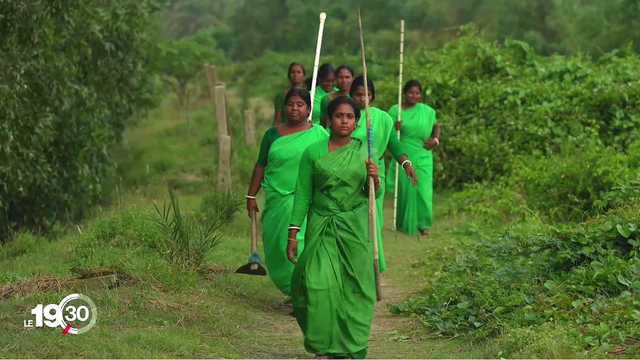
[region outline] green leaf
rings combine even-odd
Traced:
[[[631,283],[631,287],[636,288],[640,288],[640,281],[633,281],[635,282]]]
[[[497,314],[496,315],[504,313],[506,310],[506,308],[501,306],[494,308],[493,314]]]
[[[629,226],[623,226],[620,224],[619,223],[616,227],[618,231],[619,234],[621,235],[625,238],[629,238],[630,234],[631,236],[631,230],[627,227]]]
[[[629,280],[628,280],[621,275],[619,275],[617,276],[618,282],[619,282],[624,285],[628,287],[631,285]]]
[[[557,287],[551,280],[547,280],[544,284],[544,285],[548,290],[552,291],[556,289]]]

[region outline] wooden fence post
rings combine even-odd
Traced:
[[[219,142],[222,135],[228,136],[229,134],[227,126],[228,123],[227,118],[226,92],[225,83],[220,83],[215,86],[215,115],[218,127],[218,138]]]
[[[211,64],[205,64],[205,70],[207,83],[209,91],[209,95],[210,99],[214,100],[215,98],[215,88],[218,82],[218,79],[217,70],[215,66]]]
[[[218,186],[219,190],[226,190],[230,189],[231,185],[231,169],[230,165],[231,155],[231,137],[227,135],[222,135],[220,138],[220,142],[218,172]]]
[[[244,110],[245,131],[246,145],[249,147],[254,146],[255,142],[255,112],[252,108]]]

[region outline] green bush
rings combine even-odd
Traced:
[[[162,287],[171,290],[190,288],[196,284],[198,277],[197,272],[181,269],[170,264],[155,250],[154,246],[162,235],[151,220],[152,212],[136,207],[129,207],[93,224],[90,231],[86,231],[77,237],[76,244],[70,253],[70,265],[73,273],[80,275],[92,272],[96,269],[111,268],[122,278],[138,281],[144,286]]]
[[[547,157],[565,150],[567,144],[591,143],[597,137],[605,147],[618,146],[627,147],[640,138],[640,62],[640,57],[627,48],[604,55],[595,62],[581,55],[542,57],[536,55],[528,44],[518,41],[506,41],[503,46],[483,40],[473,27],[467,27],[465,35],[434,52],[419,52],[406,58],[405,77],[418,79],[423,84],[424,102],[435,108],[442,128],[442,144],[435,151],[434,182],[440,186],[462,188],[465,184],[498,180],[514,171],[513,160],[518,156]],[[393,97],[381,97],[377,105],[385,110],[396,101]],[[395,77],[389,76],[384,81],[390,84],[397,83]]]
[[[577,221],[619,204],[629,203],[640,196],[640,188],[637,184],[640,179],[640,168],[634,166],[632,156],[613,147],[605,147],[597,142],[586,142],[580,145],[565,145],[563,150],[545,157],[533,155],[514,156],[511,165],[511,173],[497,181],[470,184],[454,196],[459,207],[470,212],[481,222],[494,224],[507,223],[529,219],[543,220],[551,222],[560,221]]]
[[[37,249],[40,243],[48,240],[29,233],[19,233],[15,238],[10,241],[0,245],[0,249],[1,259],[5,260],[27,254]]]
[[[452,335],[466,333],[482,338],[519,327],[539,326],[549,323],[556,323],[578,327],[584,346],[606,348],[611,344],[622,344],[629,339],[637,339],[640,335],[640,312],[636,309],[640,303],[640,230],[640,208],[636,205],[619,209],[584,223],[568,226],[559,225],[539,233],[527,234],[508,231],[498,238],[480,238],[476,243],[459,253],[454,263],[445,266],[426,287],[424,295],[416,299],[410,299],[393,307],[392,312],[417,315],[428,327],[444,334]]]
[[[220,243],[222,237],[218,230],[226,224],[225,220],[236,210],[224,206],[218,210],[222,211],[215,214],[215,218],[206,218],[198,223],[193,215],[183,213],[180,207],[178,198],[173,189],[169,186],[169,203],[164,202],[162,210],[154,203],[157,214],[153,221],[161,235],[151,246],[156,250],[171,264],[182,269],[196,271],[202,270],[207,254]]]
[[[3,2],[0,38],[0,51],[3,65],[0,69],[0,187],[0,240],[6,238],[11,229],[47,230],[58,221],[79,218],[111,188],[108,183],[114,172],[107,149],[121,138],[129,119],[136,109],[154,106],[153,78],[147,74],[145,65],[151,57],[152,42],[147,32],[151,14],[157,7],[155,0],[106,2],[96,0],[25,2],[15,1]]]

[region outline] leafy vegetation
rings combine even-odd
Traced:
[[[150,14],[158,7],[153,0],[105,2],[96,0],[82,0],[70,2],[59,1],[37,2],[5,1],[2,6],[0,32],[0,57],[3,65],[0,73],[0,191],[0,239],[4,239],[17,228],[48,230],[55,222],[80,218],[89,207],[99,203],[112,187],[113,169],[107,150],[110,145],[121,139],[128,121],[136,109],[154,106],[154,79],[143,65],[149,61],[150,34],[145,31],[150,22]]]
[[[197,271],[202,269],[204,265],[204,260],[209,252],[219,244],[221,240],[220,229],[238,208],[218,214],[218,217],[198,223],[194,217],[182,213],[178,198],[173,189],[169,188],[170,201],[168,205],[165,201],[161,210],[154,202],[155,208],[158,216],[154,218],[154,223],[162,235],[152,246],[168,261],[173,265],[185,269]]]

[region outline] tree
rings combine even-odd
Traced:
[[[151,15],[158,7],[154,0],[123,0],[119,1],[77,0],[73,1],[3,1],[0,14],[0,155],[0,242],[16,229],[45,230],[58,221],[79,219],[87,208],[99,202],[113,186],[108,182],[113,180],[113,164],[108,151],[109,146],[120,140],[134,110],[153,105],[153,92],[147,66],[153,42],[148,31]]]
[[[176,93],[181,107],[186,109],[187,123],[189,120],[188,98],[190,90],[189,85],[194,78],[203,72],[205,64],[209,62],[216,64],[221,64],[225,62],[225,57],[222,51],[218,47],[211,30],[201,30],[196,35],[184,37],[176,40],[166,40],[160,44],[160,53],[157,58],[156,63],[157,70],[165,76],[167,81]]]

